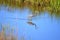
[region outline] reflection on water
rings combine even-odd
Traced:
[[[16,36],[16,38],[17,40],[30,40],[31,39],[31,40],[60,40],[60,19],[59,20],[55,18],[55,16],[53,16],[53,19],[51,19],[51,16],[48,14],[48,12],[43,12],[39,16],[34,16],[29,14],[31,14],[29,9],[25,9],[22,11],[19,9],[16,8],[14,10],[12,8],[11,11],[8,11],[7,8],[6,8],[3,6],[1,7],[1,10],[0,10],[0,23],[3,24],[5,26],[4,31],[5,31],[5,29],[6,29],[6,31],[8,31],[8,33],[11,33],[11,34],[14,33],[15,35],[12,36]],[[12,38],[14,37],[11,36],[9,37],[10,39],[9,40],[13,40]],[[0,24],[0,30],[2,30],[2,28]],[[13,30],[13,28],[16,28],[16,30]],[[35,28],[38,28],[37,30]],[[12,29],[9,28],[11,27]],[[13,32],[11,32],[13,30]],[[0,38],[2,40],[2,38]],[[1,31],[0,31],[1,34]],[[45,13],[43,14],[43,13]],[[10,24],[8,25],[8,24]],[[9,10],[10,10],[10,9]],[[28,24],[29,24],[29,25]],[[7,27],[7,28],[6,28]],[[16,34],[15,33],[16,33]],[[11,37],[11,38],[10,37]],[[17,39],[18,38],[18,39]],[[15,39],[14,40],[15,40]]]

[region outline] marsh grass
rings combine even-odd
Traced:
[[[1,0],[0,3],[0,4],[4,5],[3,4],[7,6],[14,7],[16,7],[22,9],[26,7],[30,9],[31,10],[33,14],[38,14],[38,16],[41,11],[42,12],[46,11],[50,12],[51,16],[53,14],[58,17],[60,16],[60,0]],[[39,13],[35,13],[37,10]]]
[[[1,26],[0,27],[2,27],[2,30],[0,31],[0,40],[17,40],[17,37],[15,35],[13,35],[13,33],[11,32],[10,33],[8,32],[6,33],[6,31],[10,30],[9,31],[12,31],[12,29],[10,29],[10,26],[7,25],[3,25],[1,24]],[[8,33],[8,34],[7,34]]]

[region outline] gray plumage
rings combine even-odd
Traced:
[[[27,23],[36,27],[34,28],[37,29],[37,25],[34,23],[30,21],[28,22]]]

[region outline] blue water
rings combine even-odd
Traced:
[[[8,25],[9,23],[10,27],[14,27],[18,30],[15,30],[15,34],[16,32],[17,34],[17,36],[20,40],[21,35],[22,36],[26,37],[25,38],[25,40],[60,40],[60,19],[57,19],[54,15],[52,19],[51,16],[47,13],[49,12],[44,12],[38,16],[37,15],[34,19],[33,17],[32,23],[33,22],[37,25],[38,29],[35,29],[35,27],[31,25],[30,25],[26,22],[28,21],[27,18],[28,14],[29,15],[31,11],[29,9],[25,8],[24,10],[20,10],[19,8],[15,8],[14,10],[9,9],[11,10],[6,9],[9,7],[1,6],[0,7],[0,24]],[[0,29],[1,31],[1,27],[0,25]],[[44,13],[44,14],[43,15],[43,13]],[[18,19],[15,19],[16,18]],[[17,32],[18,32],[19,33],[17,33]]]

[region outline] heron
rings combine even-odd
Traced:
[[[36,30],[38,28],[36,24],[31,21],[26,22],[30,25],[36,26],[35,27]]]
[[[28,20],[31,21],[32,21],[32,18],[36,16],[33,14],[29,14],[28,16]]]

